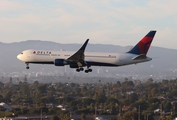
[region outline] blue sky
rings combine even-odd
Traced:
[[[0,42],[9,43],[14,42],[18,42],[28,40],[40,40],[51,41],[61,43],[83,43],[88,38],[90,39],[89,43],[96,44],[111,44],[125,46],[130,45],[134,45],[146,34],[151,30],[157,30],[155,38],[152,44],[154,46],[177,49],[177,9],[176,11],[177,0],[150,0],[146,1],[138,0],[97,0],[95,1],[89,0],[25,0],[0,0]]]

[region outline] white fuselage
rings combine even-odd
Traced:
[[[144,59],[135,60],[131,59],[137,56],[137,55],[129,53],[110,53],[92,52],[85,52],[85,61],[89,63],[91,67],[92,66],[121,66],[126,65],[139,63],[148,61],[152,60],[152,59],[148,57]],[[20,54],[16,57],[20,60],[26,63],[30,63],[47,64],[54,64],[55,59],[65,59],[65,60],[75,53],[75,51],[59,51],[41,50],[25,50]]]

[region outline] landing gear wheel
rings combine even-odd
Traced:
[[[80,67],[82,68],[77,68],[76,71],[79,72],[84,70],[84,68]]]
[[[85,69],[85,73],[88,73],[90,71],[86,70]]]
[[[29,69],[29,63],[25,63],[26,65],[26,69]]]
[[[85,68],[80,68],[80,71],[83,71],[84,69]]]
[[[92,66],[87,66],[87,70],[85,70],[85,74],[86,73],[92,72],[92,69],[89,68]]]
[[[75,70],[78,72],[80,72],[80,69],[78,68]]]

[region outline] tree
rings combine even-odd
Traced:
[[[121,86],[121,82],[119,81],[118,80],[116,84],[119,86]]]
[[[160,103],[160,100],[157,98],[149,98],[148,101],[148,103],[152,103],[150,104],[155,103]]]
[[[142,116],[143,115],[145,120],[146,120],[146,118],[150,119],[151,118],[152,120],[152,115],[155,114],[151,111],[153,110],[151,110],[147,109],[149,110],[145,110],[142,112]]]
[[[107,99],[107,98],[104,92],[96,96],[95,101],[98,103],[104,103]]]
[[[126,82],[122,82],[122,86],[124,87],[128,87],[126,88],[130,87],[134,87],[134,85],[133,81],[124,81]]]
[[[85,86],[83,86],[81,90],[81,91],[84,96],[85,92],[87,92],[87,87]]]
[[[21,90],[20,91],[22,92],[23,96],[29,96],[30,95],[30,91],[29,86],[28,84],[22,84],[21,86]]]
[[[141,100],[137,101],[131,105],[137,108],[139,108],[139,105],[141,110],[141,111],[145,110],[149,107],[147,102],[145,100]]]
[[[135,111],[129,111],[125,113],[124,112],[123,119],[124,120],[138,120],[138,113]]]
[[[106,101],[107,104],[112,103],[117,104],[115,103],[119,104],[119,101],[117,99],[113,98],[108,98]]]
[[[168,95],[170,97],[172,97],[177,96],[177,89],[175,89],[171,91]]]
[[[64,102],[68,103],[74,100],[72,97],[67,96],[65,97],[64,98]]]
[[[39,84],[39,82],[38,81],[34,81],[33,85],[34,85],[38,86]]]
[[[131,102],[136,102],[138,99],[138,95],[135,93],[133,93],[129,95],[129,98]]]
[[[60,120],[60,118],[59,117],[55,115],[56,116],[53,116],[49,119],[52,120]]]
[[[4,92],[3,96],[6,102],[7,102],[11,101],[12,91],[10,90],[8,90]]]
[[[158,92],[157,88],[152,88],[151,90],[151,94],[154,98],[156,96]]]
[[[82,103],[88,106],[89,105],[92,103],[95,103],[95,100],[90,98],[84,98],[83,100],[82,98]]]
[[[40,112],[39,111],[37,108],[31,108],[30,110],[29,108],[28,114],[33,115]]]
[[[172,104],[170,102],[166,102],[164,106],[164,109],[167,111],[171,111],[172,109]]]
[[[60,115],[60,119],[63,120],[69,120],[70,118],[70,113],[68,112],[62,112]]]
[[[86,115],[84,114],[82,114],[81,118],[82,116],[82,120],[85,120],[86,119]]]

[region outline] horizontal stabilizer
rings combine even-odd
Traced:
[[[146,59],[147,58],[145,54],[141,54],[133,58],[131,59],[133,60],[137,60]]]

